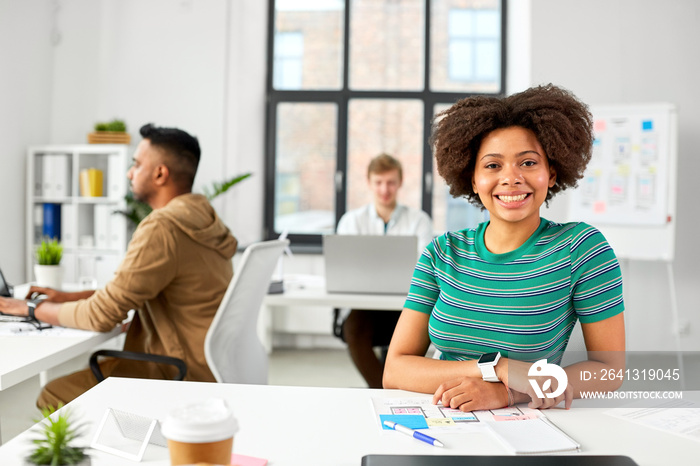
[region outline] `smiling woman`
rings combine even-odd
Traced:
[[[437,166],[454,196],[464,196],[490,213],[490,220],[476,227],[450,232],[436,238],[425,250],[416,267],[406,303],[389,348],[384,376],[384,387],[434,393],[434,402],[465,410],[498,408],[511,403],[529,401],[531,407],[548,408],[565,401],[566,408],[584,390],[615,390],[620,384],[575,379],[586,368],[620,368],[624,363],[624,328],[621,272],[614,253],[599,230],[583,223],[560,224],[540,218],[540,207],[561,190],[575,186],[592,154],[592,122],[588,107],[567,91],[551,85],[534,88],[502,99],[482,97],[466,98],[437,116],[433,137]],[[580,319],[590,359],[564,368],[569,380],[565,388],[544,377],[540,381],[545,397],[528,382],[529,367],[538,360],[559,364],[576,321]],[[440,360],[423,357],[431,342],[442,353]]]

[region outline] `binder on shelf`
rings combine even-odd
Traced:
[[[109,217],[108,226],[109,237],[108,241],[110,249],[122,250],[126,249],[127,241],[126,242],[127,230],[127,220],[124,215],[114,212],[113,207],[109,206]]]
[[[79,255],[76,259],[76,264],[75,273],[77,278],[82,277],[96,277],[97,266],[96,263],[96,256],[90,255]]]
[[[98,287],[102,287],[113,278],[116,271],[122,260],[116,254],[104,254],[95,258],[95,274],[91,276],[96,279]]]
[[[109,225],[110,218],[111,206],[107,205],[94,205],[94,226],[95,248],[100,249],[107,249],[110,247],[109,242],[109,231],[110,223]]]
[[[103,174],[101,170],[94,168],[80,170],[79,178],[80,190],[81,196],[88,197],[103,197]]]
[[[77,236],[75,227],[76,209],[76,205],[70,204],[61,204],[61,240],[65,248],[73,248],[77,246]]]
[[[33,208],[33,228],[34,244],[39,244],[42,238],[43,226],[43,204],[35,204]]]
[[[63,256],[61,260],[61,266],[63,270],[63,277],[64,283],[77,283],[76,266],[76,256],[72,253],[68,252],[64,252]]]
[[[65,154],[46,154],[41,159],[43,165],[41,169],[42,183],[42,197],[49,199],[67,198],[70,194],[70,184],[69,155]]]
[[[34,187],[33,189],[35,197],[42,197],[44,192],[43,186],[44,182],[43,171],[43,167],[44,163],[41,164],[42,158],[36,155],[31,155],[34,159],[33,170],[34,170],[33,179],[29,181],[33,182]]]
[[[111,155],[108,157],[107,182],[107,196],[114,199],[123,197],[127,192],[127,186],[126,167],[123,166],[123,159],[117,155]]]
[[[42,233],[44,237],[61,240],[61,204],[47,203],[43,203],[43,224]]]

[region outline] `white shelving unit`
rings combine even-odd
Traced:
[[[128,219],[115,211],[125,211],[128,185],[127,177],[129,145],[94,144],[90,145],[55,145],[29,147],[28,154],[26,265],[27,282],[34,281],[34,250],[43,237],[44,204],[54,204],[53,208],[60,209],[60,239],[64,247],[62,263],[64,271],[63,283],[78,283],[84,279],[94,279],[99,287],[104,285],[111,277],[124,256],[129,238]],[[81,196],[80,185],[80,171],[94,167],[102,172],[102,197]]]

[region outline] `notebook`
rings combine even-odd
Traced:
[[[637,463],[627,456],[619,456],[615,455],[603,456],[570,455],[564,456],[472,456],[394,455],[367,455],[362,458],[361,466],[559,466],[564,464],[568,466],[637,466]]]
[[[323,247],[325,266],[326,289],[328,293],[408,294],[412,276],[417,260],[417,236],[324,235],[323,240]]]
[[[540,454],[576,451],[580,448],[580,444],[566,434],[545,417],[543,416],[533,419],[496,422],[488,423],[490,427],[504,446],[511,450],[516,454]]]

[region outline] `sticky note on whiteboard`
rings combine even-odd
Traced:
[[[653,129],[653,120],[643,120],[642,123],[642,130],[645,131],[652,131]]]

